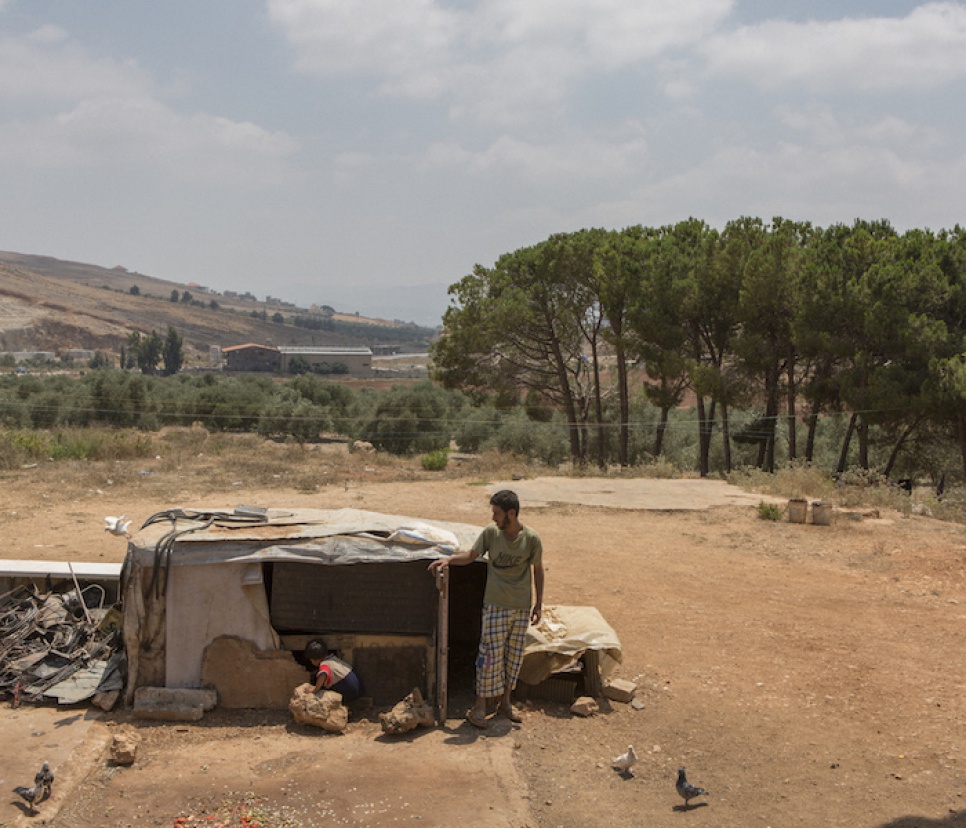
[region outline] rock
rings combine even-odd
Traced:
[[[574,701],[570,708],[570,712],[576,715],[587,717],[591,716],[599,712],[599,706],[597,702],[593,697],[587,696],[581,696]]]
[[[613,679],[605,684],[603,691],[604,697],[614,701],[626,703],[630,702],[633,698],[637,689],[634,683],[625,679]]]
[[[135,762],[141,738],[137,731],[129,725],[124,725],[114,734],[111,747],[111,758],[117,765],[130,766]]]
[[[165,721],[197,721],[201,719],[205,711],[213,709],[217,702],[217,692],[210,688],[183,688],[141,687],[135,690],[133,712],[135,718]]]
[[[395,705],[389,713],[382,713],[379,717],[383,731],[387,734],[394,735],[410,731],[419,726],[432,726],[436,723],[433,708],[426,704],[419,689],[415,688],[406,698]]]
[[[111,691],[96,693],[91,699],[91,703],[95,706],[105,711],[111,711],[115,706],[120,696],[120,689]]]
[[[348,723],[348,710],[342,703],[342,695],[333,691],[324,691],[320,694],[316,694],[314,686],[308,682],[296,687],[289,703],[289,709],[297,723],[315,726],[330,732],[343,733]]]

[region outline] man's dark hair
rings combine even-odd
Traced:
[[[321,661],[325,659],[329,651],[322,639],[313,639],[305,646],[304,655],[307,659],[317,659]]]
[[[518,495],[511,490],[501,490],[492,495],[489,502],[491,506],[495,506],[508,513],[512,510],[519,516],[520,507]]]

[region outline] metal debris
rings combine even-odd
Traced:
[[[0,597],[0,696],[11,697],[15,705],[23,701],[39,702],[46,698],[54,698],[65,704],[81,702],[104,690],[117,688],[125,673],[119,611],[114,607],[103,607],[104,590],[96,584],[79,591],[42,593],[32,586],[20,586]]]

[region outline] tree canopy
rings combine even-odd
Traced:
[[[733,443],[754,445],[758,467],[775,469],[778,422],[784,421],[787,459],[811,459],[820,416],[832,412],[847,412],[850,425],[842,439],[840,467],[856,442],[859,466],[868,467],[869,427],[893,443],[886,474],[911,436],[928,428],[956,438],[966,468],[966,384],[962,381],[966,356],[966,234],[960,227],[937,233],[918,229],[899,234],[886,220],[818,228],[808,223],[741,217],[719,231],[696,219],[658,228],[632,227],[619,231],[595,229],[553,235],[544,242],[502,255],[491,268],[479,266],[450,288],[451,302],[444,318],[444,335],[432,350],[436,378],[446,387],[463,390],[481,401],[538,397],[565,416],[573,462],[631,462],[627,438],[632,428],[630,366],[640,391],[662,412],[652,451],[660,455],[667,413],[692,398],[697,416],[699,471],[707,475],[716,442],[730,470]],[[758,412],[733,433],[729,414],[736,405]]]

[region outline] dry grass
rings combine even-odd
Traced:
[[[93,441],[102,448],[90,459],[52,459],[25,452],[8,442],[0,479],[8,486],[16,486],[19,479],[47,482],[51,490],[66,498],[80,498],[120,488],[168,502],[178,502],[186,491],[271,489],[309,494],[333,486],[350,486],[361,480],[371,483],[409,481],[452,480],[483,484],[496,479],[520,479],[546,475],[669,478],[684,476],[665,461],[623,469],[574,468],[566,464],[556,469],[493,451],[476,454],[453,452],[445,469],[434,471],[424,469],[419,457],[396,457],[380,452],[350,451],[347,443],[334,440],[315,444],[266,440],[254,434],[231,434],[212,432],[198,426],[187,428],[168,428],[149,436],[133,432],[104,432],[97,436],[71,435],[76,442]],[[966,498],[962,489],[948,489],[941,501],[930,488],[920,487],[912,493],[882,483],[874,476],[855,473],[843,476],[838,483],[814,467],[802,464],[769,475],[754,468],[735,471],[728,480],[748,491],[782,497],[825,501],[842,508],[893,509],[905,514],[927,514],[947,521],[966,523]]]

